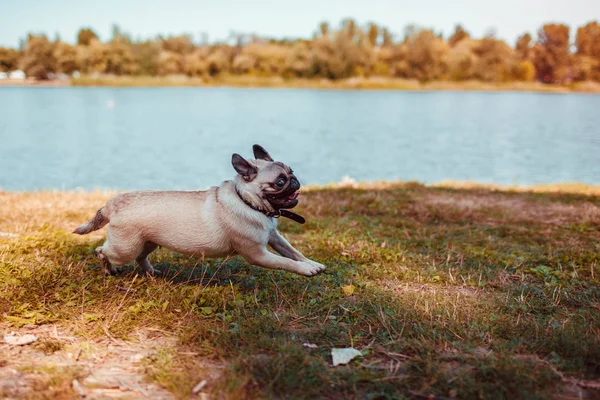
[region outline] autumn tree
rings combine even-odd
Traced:
[[[456,46],[458,43],[465,39],[469,39],[471,37],[470,36],[467,31],[465,31],[461,25],[457,25],[454,32],[450,37],[448,40],[448,44],[452,47]]]
[[[565,25],[555,24],[547,24],[542,27],[538,34],[538,40],[533,49],[533,60],[537,73],[538,79],[545,83],[561,83],[569,80],[571,73],[571,55],[569,51],[569,27]]]
[[[445,78],[448,67],[447,61],[449,47],[448,44],[431,30],[418,30],[412,31],[408,30],[406,40],[405,38],[406,52],[405,62],[400,64],[401,68],[396,71],[396,75],[417,79],[422,82]]]
[[[222,46],[212,46],[210,53],[206,59],[207,65],[207,71],[210,76],[214,76],[228,72],[231,68],[231,64],[234,56],[234,50],[229,46],[224,45]]]
[[[239,54],[235,56],[232,66],[235,70],[239,70],[242,64],[242,70],[260,75],[267,76],[282,75],[286,67],[286,61],[289,51],[286,46],[280,44],[255,42],[249,44],[243,48]]]
[[[135,73],[138,67],[135,61],[134,55],[131,51],[131,47],[127,44],[125,40],[117,38],[108,43],[105,55],[106,55],[106,67],[104,71],[105,73],[119,75],[126,75]]]
[[[133,43],[132,42],[130,35],[122,30],[120,26],[116,24],[112,24],[112,29],[111,42],[115,41],[119,41],[123,43],[129,44]]]
[[[486,37],[476,42],[472,52],[477,56],[475,64],[473,78],[487,82],[500,82],[512,80],[516,66],[516,61],[513,50],[504,42],[491,37]]]
[[[322,37],[314,40],[312,44],[313,50],[313,70],[316,75],[330,79],[340,79],[352,76],[369,74],[374,63],[375,59],[367,37],[356,25],[353,20],[347,20],[343,22],[341,29],[328,37]]]
[[[356,23],[353,19],[349,18],[342,21],[342,27],[341,32],[342,32],[346,35],[349,40],[353,40],[355,38],[357,31],[357,25]]]
[[[89,73],[100,73],[120,75],[132,74],[136,72],[138,67],[130,47],[124,41],[118,40],[114,40],[108,43],[103,43],[98,40],[93,39],[88,46],[78,46],[78,58],[84,72]]]
[[[77,36],[77,44],[82,46],[86,46],[90,45],[91,41],[95,39],[96,41],[98,38],[94,31],[89,28],[82,28],[79,32]]]
[[[158,55],[156,65],[157,71],[159,75],[179,74],[186,73],[185,61],[187,56],[193,52],[195,48],[190,35],[181,35],[179,36],[173,36],[165,38],[159,38],[162,49]]]
[[[157,59],[156,68],[158,74],[163,76],[175,74],[179,74],[183,72],[183,57],[176,53],[162,50],[159,54]]]
[[[193,52],[195,47],[193,43],[192,39],[190,35],[182,35],[178,36],[172,36],[165,38],[160,39],[162,46],[163,50],[175,53],[175,54],[184,55]]]
[[[379,34],[379,30],[378,26],[374,23],[370,23],[368,29],[368,39],[371,46],[375,47],[378,43]]]
[[[138,67],[137,73],[144,75],[156,75],[158,71],[157,70],[158,59],[162,48],[161,44],[155,41],[149,40],[133,42],[130,47],[133,56]]]
[[[531,53],[531,43],[532,39],[528,32],[519,37],[516,43],[515,50],[516,55],[519,60],[529,60]]]
[[[28,76],[43,80],[49,78],[50,74],[56,72],[56,59],[54,55],[54,44],[48,40],[45,35],[41,35],[37,36],[29,33],[28,37],[27,44],[20,62],[20,67]]]
[[[596,20],[578,29],[576,38],[577,54],[577,65],[580,79],[590,79],[600,81],[600,25]]]
[[[71,74],[76,71],[80,70],[80,64],[78,59],[76,47],[63,42],[56,42],[54,48],[53,55],[56,60],[56,67],[57,71],[62,73]]]
[[[9,72],[18,68],[20,54],[17,50],[9,48],[4,48],[0,47],[0,72]]]
[[[478,56],[475,54],[474,49],[477,45],[477,41],[465,37],[449,49],[448,58],[448,78],[454,81],[460,81],[474,79],[475,75],[475,71],[478,61]]]
[[[321,22],[319,26],[319,30],[321,37],[327,37],[329,33],[329,26],[328,22],[324,22]]]
[[[393,43],[393,37],[391,33],[388,29],[389,28],[383,28],[382,35],[382,43],[384,47],[388,47],[392,45]]]
[[[297,77],[310,77],[314,74],[313,63],[313,58],[311,46],[305,42],[299,42],[292,45],[292,47],[288,53],[285,62],[285,74]]]
[[[209,54],[209,50],[207,47],[203,47],[197,49],[193,52],[185,56],[184,64],[185,68],[185,73],[190,76],[195,77],[202,77],[208,75],[208,63],[207,59]]]

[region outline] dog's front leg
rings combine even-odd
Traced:
[[[320,269],[320,271],[324,270],[325,266],[306,257],[298,250],[293,247],[277,230],[273,230],[269,238],[269,245],[276,251],[284,257],[288,258],[293,260],[306,262]]]
[[[294,260],[292,259],[279,256],[270,252],[265,248],[261,248],[245,254],[239,253],[241,255],[251,264],[272,269],[284,270],[306,276],[313,276],[321,272],[324,268],[323,266],[319,267],[320,264],[303,261]]]

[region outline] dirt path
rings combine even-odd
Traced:
[[[144,377],[142,360],[154,354],[160,350],[172,348],[175,343],[174,339],[156,331],[138,332],[139,341],[126,342],[112,338],[92,341],[73,336],[54,325],[28,326],[18,329],[13,329],[5,325],[0,325],[0,332],[2,340],[0,344],[0,397],[11,399],[38,398],[129,399],[147,398],[158,399],[174,399],[172,394],[159,386],[148,382]],[[12,332],[18,337],[28,334],[38,338],[35,342],[25,345],[9,344],[3,339]]]

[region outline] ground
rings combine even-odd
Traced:
[[[57,398],[323,398],[328,399],[481,398],[600,399],[600,188],[581,185],[540,187],[524,189],[452,184],[432,186],[410,183],[357,185],[349,184],[306,190],[296,211],[308,218],[304,226],[282,219],[279,226],[286,237],[306,255],[328,266],[327,272],[312,279],[251,266],[240,259],[201,260],[160,249],[150,259],[164,273],[162,277],[144,277],[132,266],[127,266],[119,277],[103,277],[93,249],[103,241],[104,229],[82,237],[69,233],[86,220],[114,193],[0,193],[0,336],[34,334],[36,342],[21,346],[0,342],[0,397],[20,399]],[[331,348],[353,347],[363,354],[346,365],[332,367]]]

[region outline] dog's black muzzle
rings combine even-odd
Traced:
[[[294,177],[293,176],[290,180],[289,190],[294,192],[300,189],[301,186],[297,179]]]

